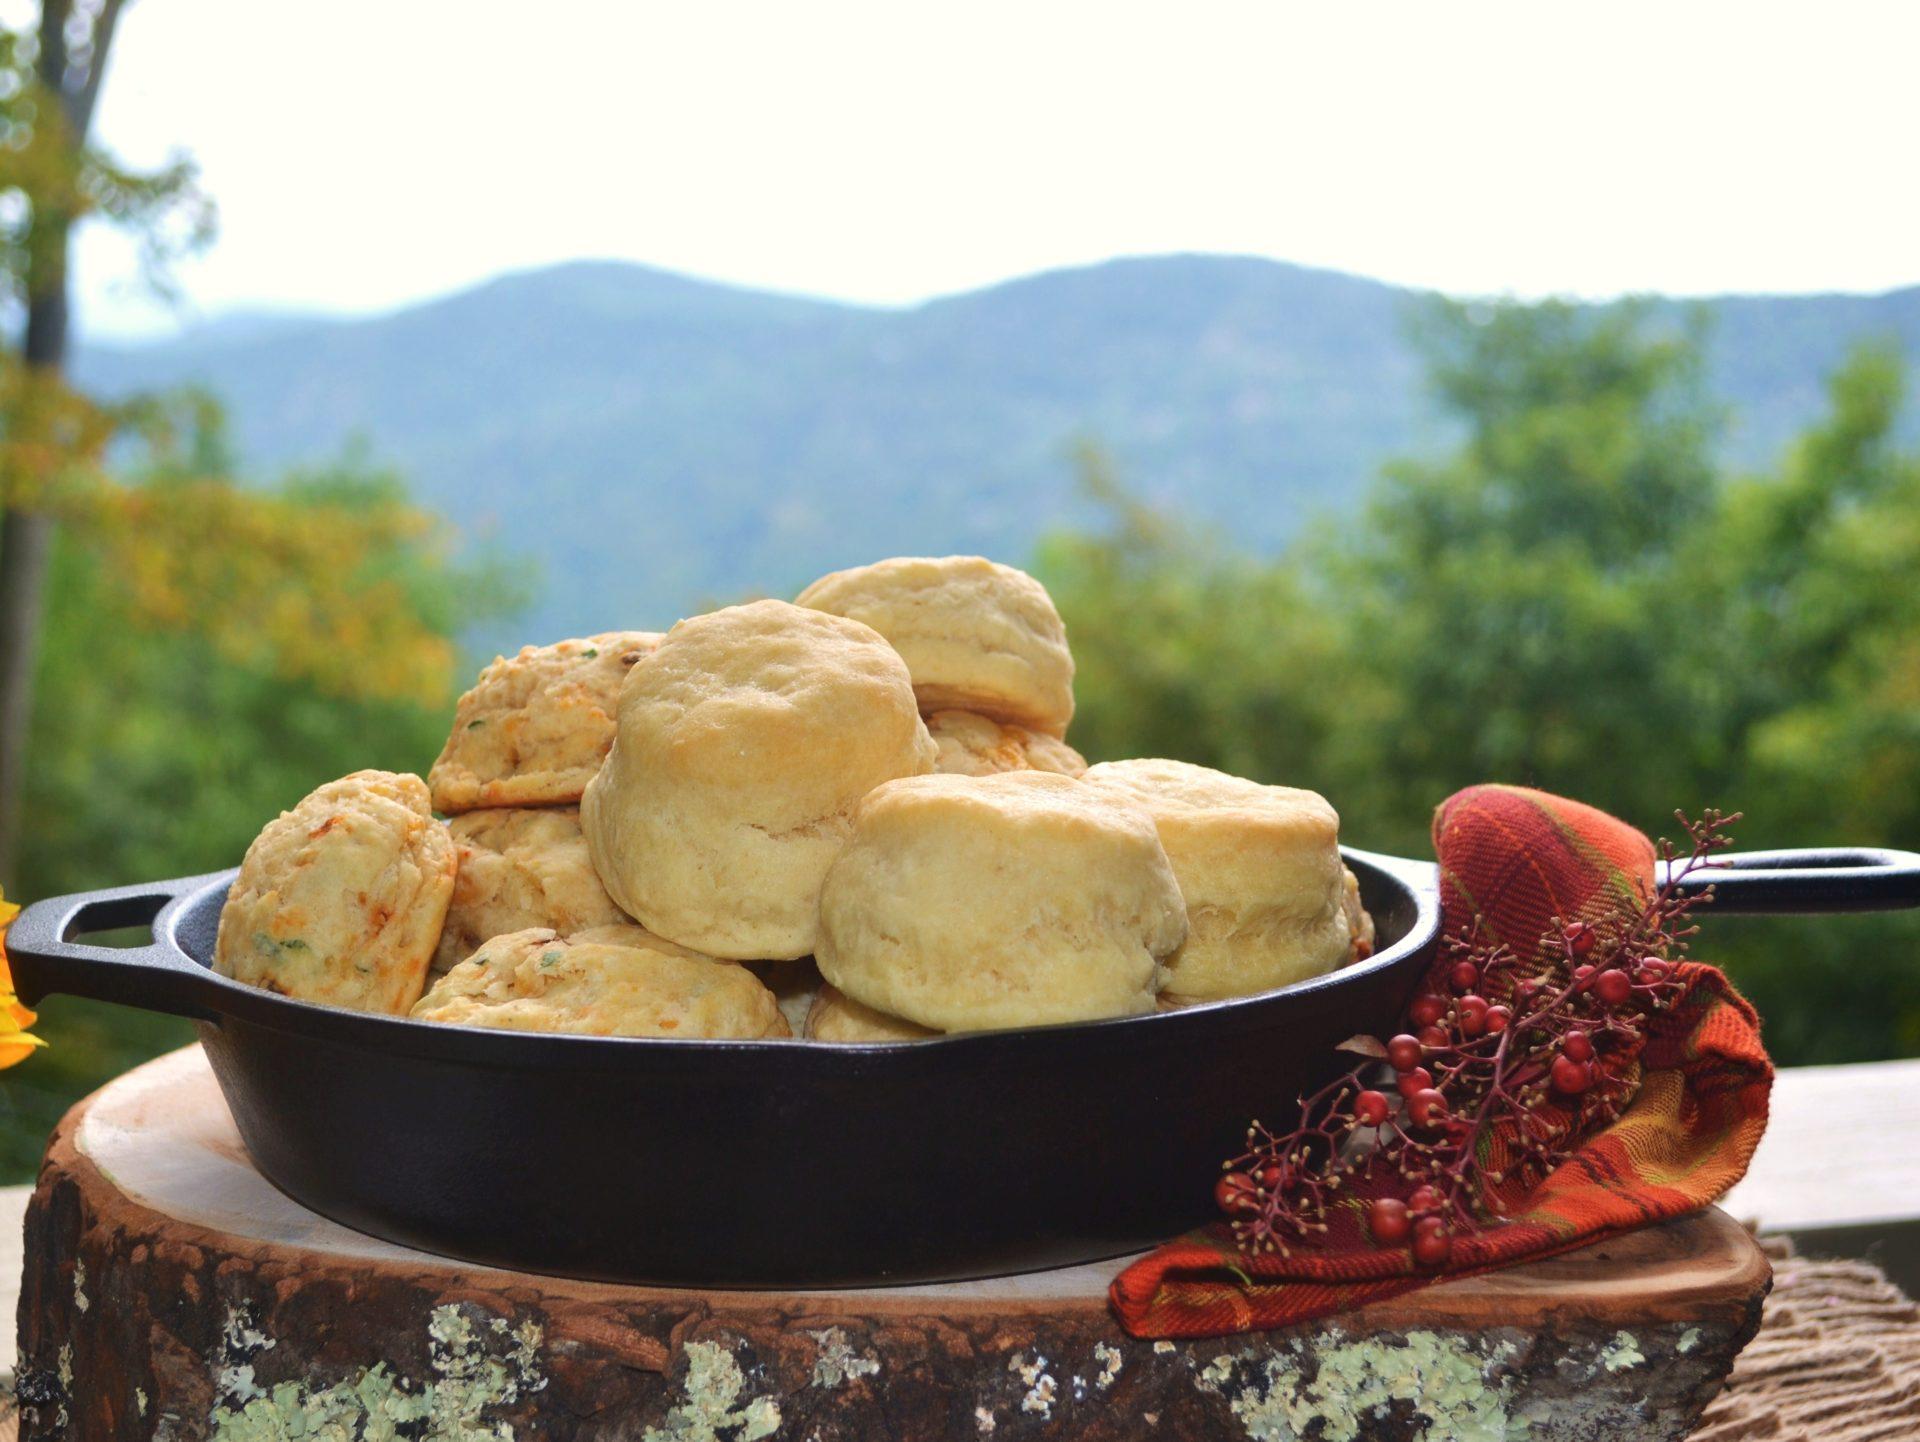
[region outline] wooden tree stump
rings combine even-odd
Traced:
[[[1120,1331],[1105,1306],[1106,1285],[1123,1261],[985,1282],[806,1294],[689,1291],[608,1286],[473,1267],[375,1241],[315,1216],[280,1194],[254,1171],[197,1047],[140,1067],[76,1108],[56,1132],[28,1215],[19,1379],[24,1439],[565,1439],[713,1442],[1019,1438],[1494,1439],[1683,1438],[1756,1327],[1770,1269],[1743,1230],[1715,1211],[1519,1270],[1438,1286],[1316,1326],[1188,1344],[1137,1342]]]

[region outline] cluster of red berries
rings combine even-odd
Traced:
[[[1395,1247],[1411,1242],[1412,1254],[1419,1263],[1428,1266],[1443,1266],[1451,1257],[1452,1240],[1443,1197],[1433,1186],[1422,1184],[1404,1201],[1394,1197],[1377,1198],[1369,1205],[1368,1218],[1369,1233],[1380,1246]]]
[[[1461,1230],[1496,1224],[1510,1206],[1628,1103],[1635,1070],[1624,1064],[1638,1051],[1650,1015],[1670,1005],[1681,990],[1674,964],[1695,929],[1684,918],[1708,894],[1683,895],[1679,881],[1730,841],[1721,828],[1738,819],[1711,812],[1686,826],[1693,852],[1679,865],[1663,843],[1669,880],[1644,906],[1590,919],[1555,923],[1531,959],[1468,936],[1454,937],[1408,1013],[1408,1029],[1385,1042],[1359,1037],[1347,1045],[1369,1059],[1301,1103],[1301,1122],[1284,1135],[1253,1124],[1245,1153],[1225,1164],[1215,1195],[1244,1249],[1281,1252],[1325,1238],[1330,1206],[1361,1206],[1366,1233],[1379,1247],[1407,1247],[1421,1266],[1444,1267]]]

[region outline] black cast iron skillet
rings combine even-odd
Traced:
[[[1344,1038],[1392,1025],[1435,951],[1439,914],[1433,865],[1348,849],[1380,946],[1367,961],[1271,994],[1134,1018],[902,1043],[853,1045],[592,1038],[422,1024],[298,1002],[218,977],[208,967],[231,872],[59,898],[28,907],[5,938],[23,1001],[62,991],[193,1018],[244,1140],[261,1172],[303,1205],[361,1231],[436,1253],[511,1268],[619,1281],[762,1287],[828,1286],[977,1277],[1089,1260],[1147,1246],[1207,1219],[1220,1160],[1236,1151],[1249,1118],[1287,1123],[1297,1095],[1332,1077]],[[1689,877],[1689,887],[1716,884],[1718,912],[1840,911],[1920,906],[1920,855],[1887,851],[1749,852]],[[152,943],[134,950],[85,945],[76,936],[150,924]]]

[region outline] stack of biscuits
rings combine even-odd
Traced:
[[[1338,850],[1337,815],[1322,797],[1165,759],[1088,764],[1064,739],[1073,714],[1073,661],[1057,608],[1032,576],[978,557],[898,558],[822,577],[790,603],[767,599],[687,619],[666,633],[616,632],[534,648],[492,662],[458,704],[451,735],[427,779],[367,770],[323,786],[267,826],[249,849],[222,913],[214,967],[224,975],[306,1001],[459,1025],[596,1035],[745,1040],[799,1036],[826,1043],[915,1041],[947,1033],[1085,1021],[1282,988],[1370,953],[1373,928]]]

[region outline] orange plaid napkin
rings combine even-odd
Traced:
[[[1527,1194],[1509,1198],[1510,1220],[1455,1239],[1450,1263],[1438,1272],[1415,1267],[1407,1248],[1379,1249],[1366,1235],[1363,1197],[1333,1210],[1323,1244],[1285,1256],[1243,1254],[1223,1221],[1162,1246],[1124,1271],[1111,1285],[1110,1301],[1126,1330],[1143,1338],[1199,1337],[1288,1326],[1457,1277],[1544,1257],[1704,1207],[1721,1196],[1743,1175],[1766,1125],[1772,1074],[1756,1014],[1717,968],[1687,961],[1676,972],[1687,988],[1673,1008],[1654,1014],[1641,1052],[1622,1064],[1640,1069],[1638,1091],[1626,1111]],[[1590,806],[1524,788],[1488,785],[1461,791],[1440,807],[1434,824],[1446,932],[1463,935],[1478,921],[1481,937],[1529,954],[1556,917],[1592,921],[1640,904],[1654,889],[1654,849],[1643,833]]]

